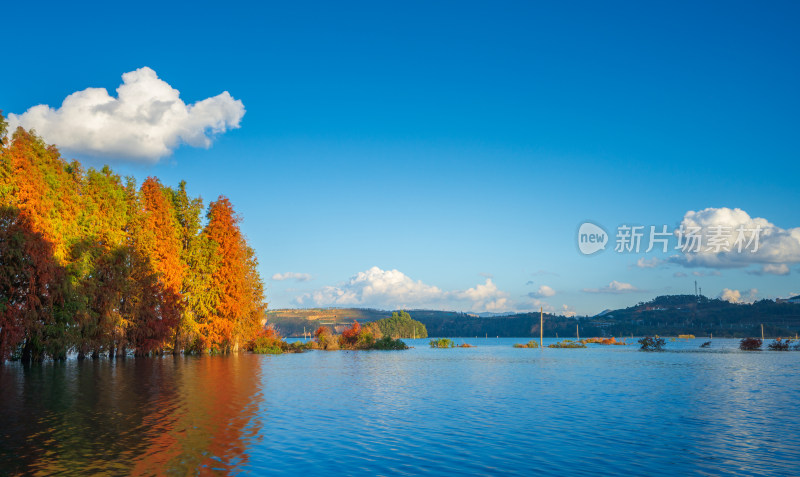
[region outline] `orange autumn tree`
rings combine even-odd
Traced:
[[[131,270],[137,274],[134,279],[138,286],[139,299],[135,311],[135,319],[131,327],[131,340],[139,353],[146,353],[160,349],[175,331],[182,310],[180,292],[185,272],[181,257],[180,233],[170,191],[163,187],[155,177],[148,177],[141,186],[138,199],[137,217],[134,223],[134,243],[136,252],[131,258]]]
[[[223,197],[210,205],[203,224],[203,200],[189,196],[184,181],[175,189],[165,187],[155,178],[148,178],[138,188],[133,178],[123,179],[108,167],[84,170],[77,161],[65,162],[57,149],[20,127],[9,136],[4,135],[7,124],[0,114],[0,307],[0,362],[6,359],[40,360],[65,358],[72,351],[80,357],[146,355],[159,352],[171,344],[174,350],[224,352],[236,350],[263,330],[265,302],[256,256],[239,229],[239,219],[229,201]]]
[[[219,261],[211,276],[209,293],[212,301],[212,311],[200,326],[202,333],[206,340],[205,349],[212,352],[224,352],[237,350],[239,346],[252,339],[258,331],[263,318],[263,288],[255,268],[256,263],[239,228],[240,218],[236,215],[228,198],[221,196],[209,205],[208,220],[204,233],[216,246],[217,256]]]
[[[166,290],[176,295],[180,293],[185,270],[181,260],[181,239],[174,207],[171,201],[171,195],[167,189],[163,187],[157,178],[147,177],[140,189],[143,218],[141,225],[148,235],[148,240],[139,245],[143,253],[151,262]]]

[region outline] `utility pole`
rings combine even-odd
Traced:
[[[540,307],[540,349],[543,349],[543,307]]]

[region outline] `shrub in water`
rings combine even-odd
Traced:
[[[638,340],[639,344],[641,345],[640,350],[649,351],[662,351],[666,343],[664,339],[657,336],[653,337],[648,336]]]
[[[791,340],[783,340],[779,338],[768,345],[768,349],[775,351],[788,351],[790,346]]]
[[[454,347],[454,342],[447,338],[442,338],[438,339],[432,339],[429,344],[431,348],[450,348]]]
[[[283,351],[283,345],[287,345],[273,327],[269,327],[264,329],[251,341],[245,346],[246,349],[254,353],[263,354],[281,354]]]
[[[340,346],[343,348],[349,348],[351,349],[356,348],[359,340],[359,336],[361,333],[361,327],[359,323],[354,320],[353,324],[348,328],[343,331],[340,338]]]
[[[757,338],[743,338],[740,342],[739,348],[742,350],[749,350],[747,351],[756,350],[760,350],[762,344],[762,340]]]
[[[538,342],[534,340],[530,340],[527,344],[518,344],[520,343],[514,344],[515,349],[516,348],[539,348],[539,344]]]
[[[380,350],[404,350],[409,348],[402,340],[398,339],[393,339],[389,336],[384,336],[384,337],[374,342],[371,349]]]
[[[548,345],[548,348],[588,348],[583,342],[575,342],[571,340],[563,340],[563,341],[553,344]]]
[[[333,333],[329,327],[321,326],[316,330],[315,335],[316,342],[313,346],[316,348],[324,350],[335,350],[339,348],[338,344],[339,342],[337,338]]]

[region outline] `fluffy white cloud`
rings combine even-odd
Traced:
[[[791,272],[787,264],[766,264],[761,267],[761,269],[748,271],[747,273],[753,275],[763,275],[767,274],[780,275],[787,275]]]
[[[699,211],[690,211],[685,214],[681,224],[686,231],[699,227],[698,235],[702,237],[700,249],[696,252],[691,250],[672,257],[670,261],[689,267],[706,267],[715,268],[744,267],[753,264],[773,264],[777,265],[800,262],[800,227],[789,229],[782,229],[763,218],[753,217],[741,209],[732,209],[724,208],[709,208]],[[714,230],[721,232],[720,236],[727,235],[727,245],[718,249],[709,242],[709,237],[714,236]],[[758,250],[753,252],[755,243],[749,243],[753,233],[747,230],[761,229],[758,235]],[[741,253],[736,243],[739,235],[738,228],[743,228],[744,240]]]
[[[510,305],[507,294],[499,290],[489,277],[484,284],[480,284],[461,292],[452,292],[452,295],[459,299],[466,300],[472,302],[472,311],[478,311],[499,312],[508,310]]]
[[[610,282],[607,286],[600,288],[585,288],[581,291],[588,293],[600,293],[617,294],[635,292],[642,291],[634,286],[628,283],[620,282],[615,280]]]
[[[754,301],[758,293],[758,290],[754,288],[749,290],[746,296],[743,296],[739,290],[724,288],[717,298],[723,300],[727,301],[731,303],[750,303]]]
[[[546,285],[542,285],[536,292],[532,292],[527,295],[533,298],[539,298],[550,297],[556,294],[554,289]]]
[[[741,294],[738,290],[734,290],[726,288],[718,295],[719,299],[733,303],[739,303],[741,300]]]
[[[562,315],[566,317],[572,317],[576,316],[576,313],[573,308],[569,306],[566,304],[562,304]]]
[[[378,267],[373,267],[363,272],[360,272],[345,282],[336,286],[326,286],[320,289],[298,297],[297,302],[302,305],[312,304],[318,306],[362,306],[388,309],[413,308],[457,309],[461,307],[477,312],[496,312],[507,311],[513,307],[506,293],[498,289],[491,279],[487,278],[485,283],[465,290],[446,291],[418,280],[414,280],[398,270],[384,270]]]
[[[313,278],[310,274],[306,273],[287,272],[285,273],[276,273],[270,278],[275,281],[279,281],[294,280],[298,282],[304,282],[309,281]]]
[[[123,158],[143,160],[152,162],[169,155],[181,144],[209,148],[212,142],[212,136],[238,127],[245,110],[242,101],[233,99],[227,91],[187,106],[181,99],[178,91],[162,80],[147,66],[121,75],[123,82],[117,89],[117,97],[112,97],[105,88],[89,88],[71,94],[65,98],[60,108],[54,109],[46,105],[36,105],[20,115],[9,114],[8,119],[11,132],[18,126],[35,130],[46,142],[55,144],[67,152],[111,158]]]

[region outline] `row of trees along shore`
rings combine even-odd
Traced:
[[[262,281],[258,273],[256,256],[238,227],[239,220],[228,198],[221,196],[205,208],[202,199],[188,195],[184,181],[176,188],[167,187],[151,176],[138,187],[132,177],[122,179],[108,167],[85,170],[78,161],[65,162],[55,146],[45,144],[34,132],[17,128],[0,147],[0,363],[11,358],[24,360],[63,359],[72,351],[80,357],[117,356],[132,352],[139,356],[172,351],[223,353],[238,350],[262,330],[265,307]],[[0,114],[0,139],[6,135],[7,124]]]

